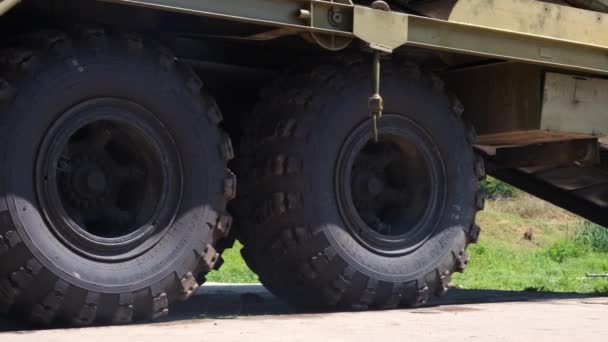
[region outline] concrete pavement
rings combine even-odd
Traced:
[[[448,296],[419,309],[369,312],[304,314],[294,312],[258,285],[245,285],[229,286],[212,284],[206,286],[190,301],[174,307],[171,316],[165,322],[117,327],[37,331],[18,331],[19,327],[10,322],[0,322],[0,342],[65,342],[74,341],[83,342],[238,341],[367,341],[371,342],[390,341],[518,341],[550,342],[569,341],[608,341],[608,297],[587,297],[577,294],[557,294],[549,293],[453,290]]]

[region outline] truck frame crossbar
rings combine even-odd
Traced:
[[[404,13],[383,11],[369,7],[354,5],[348,0],[341,1],[301,0],[236,0],[226,1],[204,0],[102,0],[117,3],[127,4],[221,19],[250,23],[269,27],[270,32],[279,28],[280,35],[306,32],[344,38],[352,37],[360,39],[375,49],[390,52],[404,46],[421,47],[434,50],[543,65],[562,69],[608,75],[608,46],[564,39],[553,30],[548,29],[544,32],[516,31],[447,20],[433,19]],[[579,14],[587,11],[570,8],[562,14],[571,16],[569,22],[586,19]],[[589,36],[605,34],[602,25],[589,25]],[[566,19],[548,15],[545,19],[557,22],[544,25],[549,28],[559,26],[558,20]],[[548,13],[559,11],[561,6],[543,3]],[[520,7],[538,3],[531,0],[517,1]],[[507,14],[512,17],[526,12],[520,8]],[[597,13],[597,21],[608,20],[608,15]],[[348,46],[347,44],[338,46],[335,50]],[[271,33],[266,37],[275,37]]]
[[[282,28],[289,28],[298,31],[316,32],[348,36],[353,36],[352,29],[352,22],[345,20],[341,22],[325,20],[330,10],[336,10],[343,14],[343,18],[352,18],[353,6],[350,2],[344,3],[330,1],[310,0],[237,0],[224,1],[200,0],[102,0],[108,2],[128,4],[163,10],[221,19]]]

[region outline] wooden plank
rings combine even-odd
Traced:
[[[540,121],[542,90],[542,67],[517,63],[499,63],[476,68],[470,68],[453,71],[442,75],[449,89],[454,92],[464,105],[465,109],[464,117],[473,124],[478,134],[489,134],[512,131],[535,130],[540,128]]]
[[[496,146],[522,146],[532,144],[582,139],[597,138],[592,135],[588,134],[561,132],[551,132],[539,130],[529,130],[527,131],[517,131],[480,135],[478,138],[477,145]]]
[[[544,144],[533,144],[522,146],[509,146],[495,147],[495,151],[493,155],[489,156],[492,164],[500,167],[534,169],[551,167],[554,168],[575,165],[579,166],[584,165],[595,165],[599,163],[599,152],[597,139],[579,139],[573,140],[543,143]]]

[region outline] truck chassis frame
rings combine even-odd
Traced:
[[[389,52],[401,47],[407,46],[543,65],[556,68],[604,75],[608,74],[608,44],[602,37],[608,24],[608,15],[528,0],[494,5],[502,8],[482,7],[477,13],[446,20],[432,19],[410,14],[383,11],[364,6],[354,5],[349,1],[295,0],[234,0],[221,2],[210,0],[105,0],[111,2],[153,8],[196,15],[251,23],[270,27],[263,37],[272,38],[288,34],[307,33],[332,36],[336,39],[358,38],[373,48]],[[524,23],[518,27],[507,27],[501,28],[486,26],[483,18],[493,13],[498,24],[512,18]],[[565,22],[586,27],[584,34],[559,29]],[[538,19],[529,12],[540,12],[546,23],[540,28],[532,28]],[[479,1],[462,1],[470,8],[478,5]],[[335,20],[335,13],[339,13],[339,20]],[[458,11],[463,13],[468,11],[464,8]],[[252,35],[252,39],[261,38]]]

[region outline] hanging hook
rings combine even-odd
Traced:
[[[380,62],[380,51],[374,51],[373,64],[373,95],[369,99],[369,110],[372,118],[373,132],[374,142],[379,142],[378,124],[381,117],[382,117],[384,104],[382,96],[380,94],[381,63]]]

